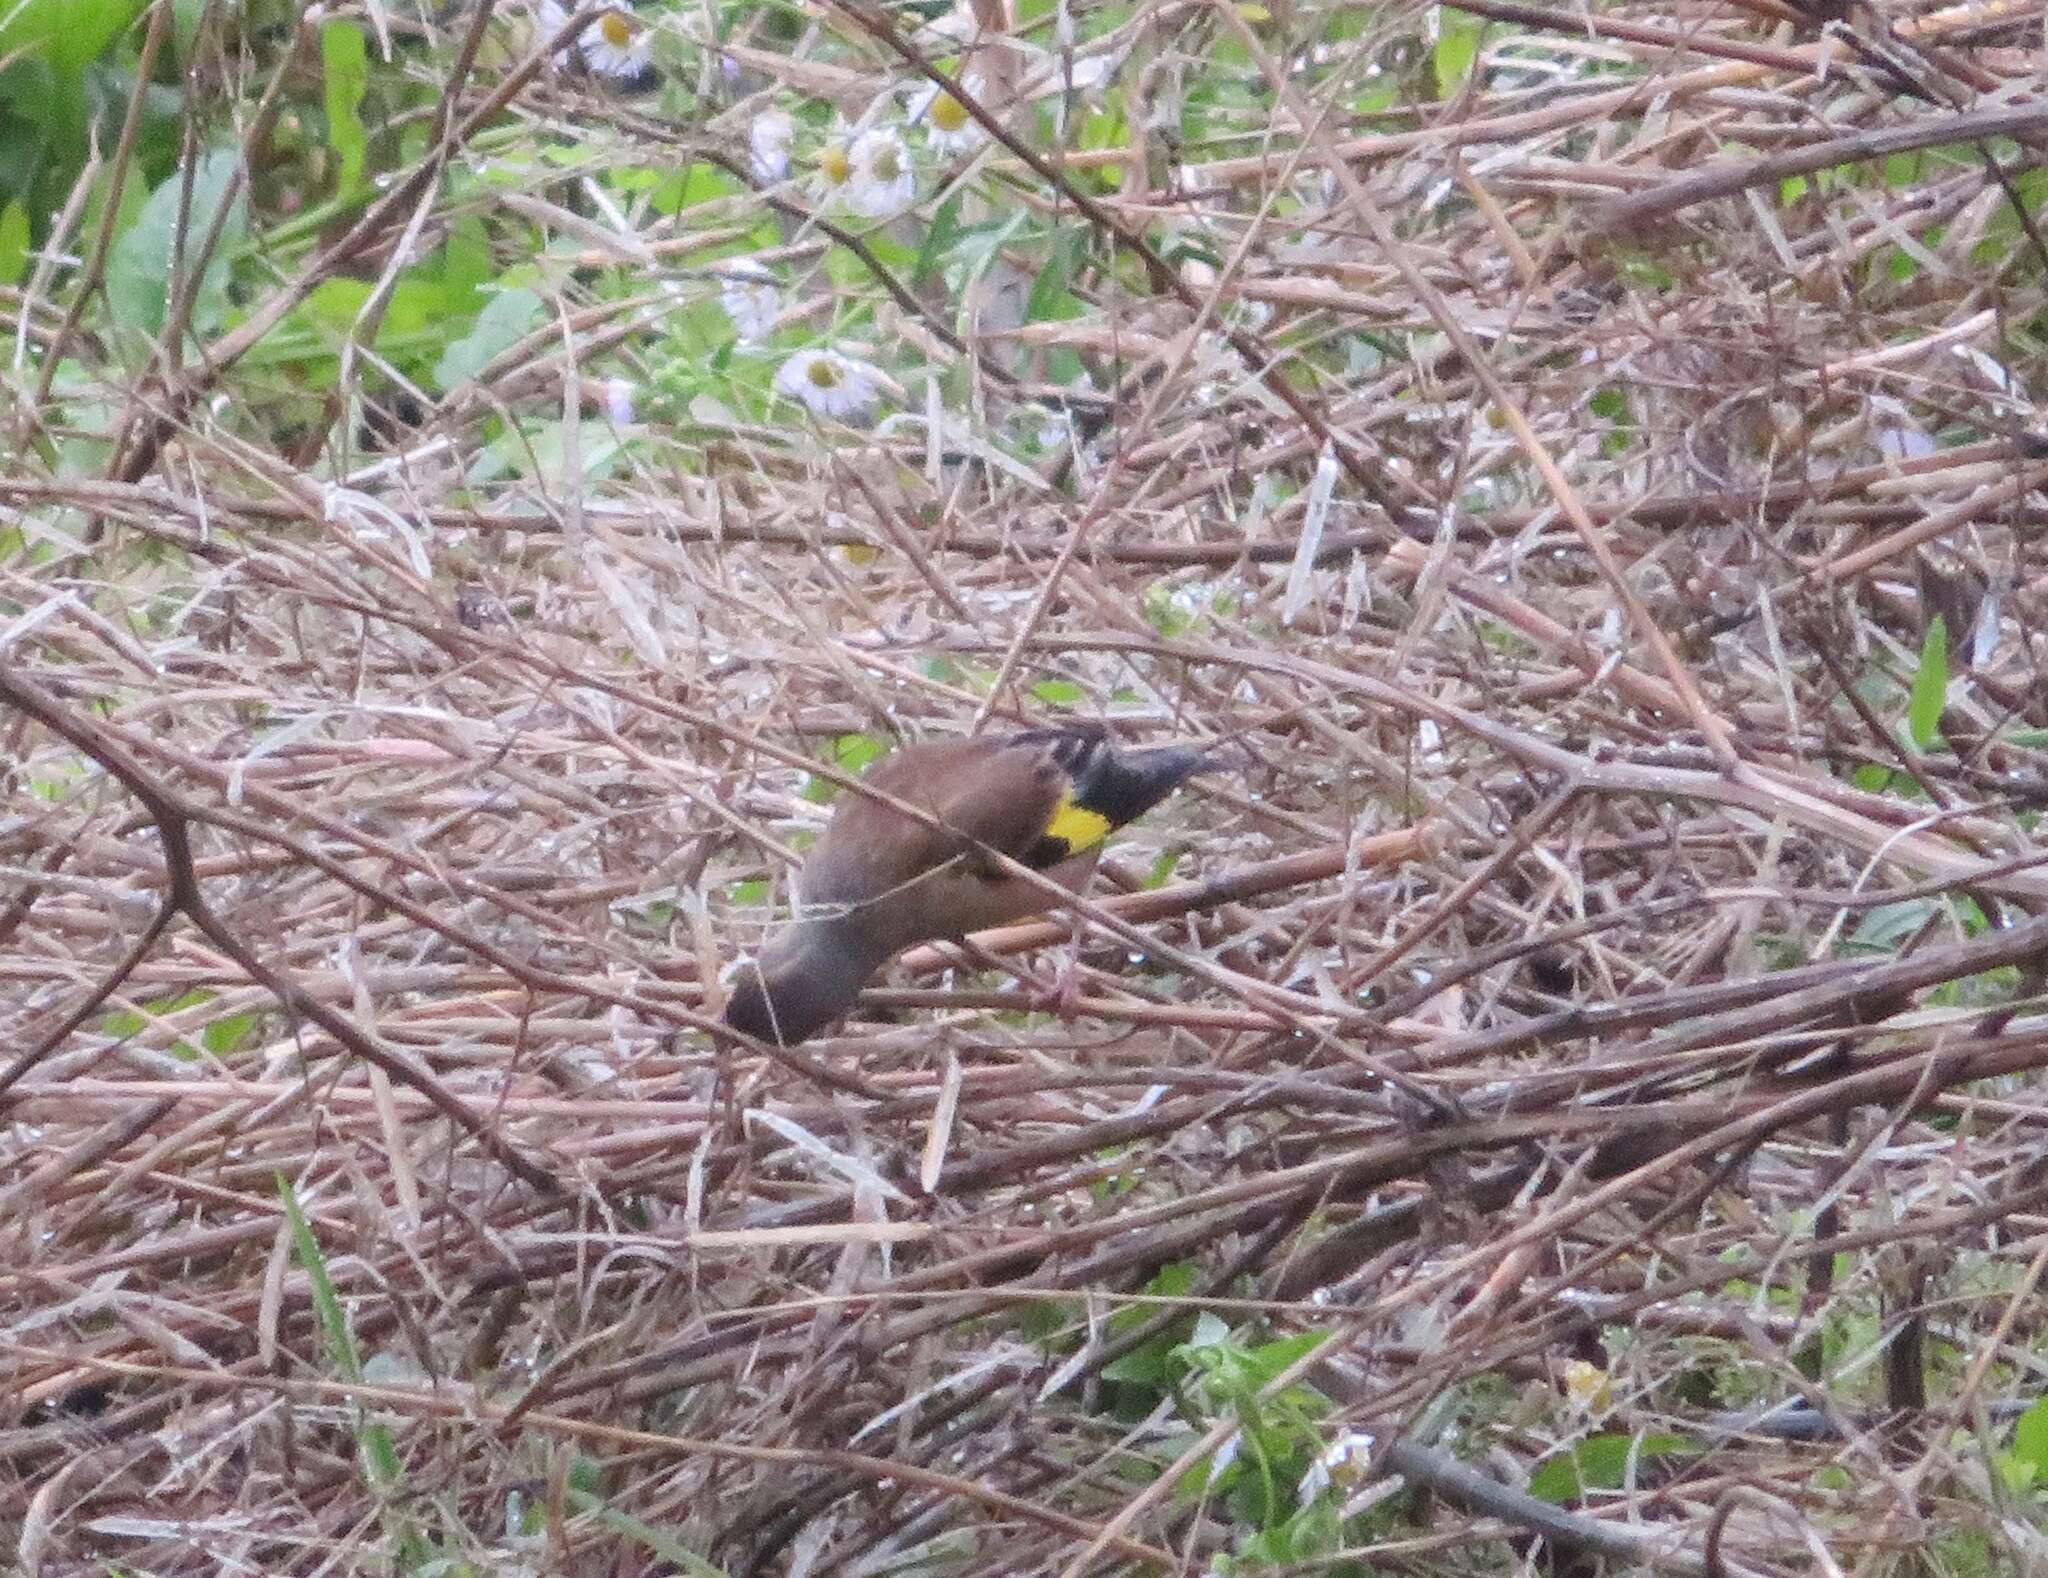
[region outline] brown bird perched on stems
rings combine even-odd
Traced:
[[[863,783],[877,793],[848,792],[799,870],[796,917],[743,969],[724,1016],[728,1026],[757,1038],[795,1046],[845,1011],[872,975],[895,954],[920,942],[955,938],[1043,911],[1058,901],[1042,885],[1007,871],[994,855],[1007,856],[1069,891],[1078,891],[1095,869],[1108,834],[1145,813],[1211,762],[1207,751],[1185,745],[1119,750],[1100,728],[1060,727],[904,746],[873,763]],[[876,795],[892,798],[925,814],[909,815]]]

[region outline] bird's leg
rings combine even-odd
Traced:
[[[1067,921],[1069,935],[1060,946],[1061,962],[1049,983],[1034,974],[1034,1007],[1055,1013],[1063,1023],[1072,1023],[1079,1015],[1081,988],[1081,970],[1082,924],[1077,917],[1068,916]]]
[[[1080,922],[1073,921],[1068,942],[1061,945],[1065,958],[1057,971],[1049,975],[1011,959],[995,956],[964,936],[951,940],[970,963],[1005,973],[1018,982],[1030,1012],[1054,1012],[1066,1023],[1078,1018],[1081,981],[1080,950]]]

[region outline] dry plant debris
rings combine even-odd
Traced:
[[[1587,7],[1125,0],[590,5],[26,0],[0,22],[0,301],[9,331],[0,445],[0,1190],[9,1249],[0,1263],[0,1535],[23,1573],[1431,1573],[2002,1574],[2048,1561],[2041,1281],[2047,1258],[2043,642],[2042,6],[1718,0]],[[1069,928],[1042,921],[904,957],[835,1037],[783,1053],[713,1033],[724,970],[784,908],[789,862],[889,744],[1069,716],[1139,739],[1225,740],[1237,763],[1134,828],[1081,905],[1081,1016],[1032,1013],[1031,973]]]

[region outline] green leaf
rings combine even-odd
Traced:
[[[27,210],[18,198],[9,201],[0,211],[0,285],[9,286],[17,285],[26,277],[28,248],[30,243],[30,225]]]
[[[1071,1302],[1055,1299],[1039,1299],[1027,1303],[1016,1316],[1019,1332],[1025,1339],[1049,1352],[1072,1352],[1079,1347],[1078,1329],[1085,1321]]]
[[[1368,115],[1384,113],[1395,107],[1399,97],[1399,86],[1390,75],[1379,82],[1370,85],[1353,95],[1350,101],[1350,109],[1357,115]],[[1368,14],[1359,8],[1360,14]]]
[[[189,62],[197,46],[200,27],[213,0],[172,0],[172,44],[180,62]]]
[[[513,287],[498,292],[488,300],[468,333],[447,347],[434,368],[434,378],[443,392],[480,374],[494,358],[523,339],[539,320],[545,306],[538,294],[523,287]]]
[[[223,1056],[238,1050],[248,1042],[262,1021],[262,1013],[256,1009],[226,1016],[207,1025],[201,1033],[201,1042],[207,1051],[216,1056]]]
[[[1675,286],[1676,278],[1669,270],[1639,251],[1617,252],[1616,261],[1620,272],[1627,281],[1653,290],[1668,290]]]
[[[949,262],[957,272],[949,274],[949,282],[957,292],[977,280],[1000,255],[1002,250],[1024,225],[1028,212],[1020,206],[1011,211],[1006,219],[966,227],[960,231],[952,247]]]
[[[875,231],[864,238],[869,251],[880,263],[896,272],[906,272],[915,267],[919,254],[917,250],[884,231]]]
[[[1893,951],[1909,937],[1917,933],[1936,910],[1941,901],[1926,898],[1900,901],[1876,907],[1867,913],[1852,932],[1850,941],[1880,951]]]
[[[1449,99],[1461,89],[1476,63],[1484,24],[1480,19],[1449,7],[1440,7],[1438,15],[1439,31],[1433,61],[1439,98]]]
[[[1147,1294],[1159,1297],[1177,1298],[1187,1296],[1193,1289],[1200,1275],[1200,1266],[1194,1262],[1173,1262],[1163,1267],[1148,1281],[1143,1290]],[[1160,1312],[1160,1307],[1145,1303],[1134,1303],[1111,1314],[1108,1325],[1112,1334],[1121,1334],[1154,1319]],[[1191,1312],[1188,1318],[1191,1325],[1193,1316]]]
[[[437,257],[404,272],[384,300],[376,327],[376,350],[393,361],[406,376],[430,383],[436,359],[448,353],[450,340],[472,325],[482,298],[459,273],[452,278],[448,261]],[[251,365],[289,367],[295,388],[318,391],[331,387],[338,372],[337,354],[343,342],[360,334],[359,318],[375,286],[370,281],[332,277],[315,288],[280,328],[251,351]]]
[[[1089,239],[1085,231],[1076,228],[1060,234],[1051,250],[1050,255],[1034,281],[1026,306],[1025,318],[1028,323],[1079,317],[1084,309],[1069,286],[1085,252]]]
[[[453,322],[468,322],[469,293],[453,289],[419,268],[402,274],[384,299],[376,341],[379,350],[392,350],[398,341],[429,335],[437,346],[444,342]],[[308,314],[342,335],[353,334],[375,287],[369,281],[340,278],[326,280],[307,299]]]
[[[719,166],[695,161],[661,183],[650,198],[651,207],[665,216],[672,216],[683,209],[744,192],[746,188],[740,180]]]
[[[842,772],[857,773],[881,756],[887,750],[886,743],[867,733],[851,733],[838,737],[834,743],[834,761]]]
[[[1085,692],[1081,686],[1071,681],[1049,678],[1035,683],[1031,688],[1031,693],[1036,699],[1049,705],[1063,706],[1076,704],[1085,699]]]
[[[12,0],[0,8],[0,58],[24,57],[45,60],[62,72],[76,72],[98,56],[142,9],[143,0]]]
[[[2036,1479],[2048,1479],[2048,1396],[2044,1396],[2028,1408],[2020,1417],[2016,1425],[2012,1455],[2033,1467]]]
[[[643,1546],[655,1555],[691,1578],[730,1578],[728,1571],[702,1558],[665,1532],[610,1506],[599,1497],[588,1492],[572,1488],[568,1493],[570,1503],[613,1531]]]
[[[360,1385],[364,1379],[359,1353],[335,1291],[322,1252],[289,1182],[280,1172],[277,1184],[294,1245],[294,1252],[308,1278],[317,1318],[327,1343],[331,1359],[346,1381]],[[358,1449],[369,1478],[377,1485],[388,1486],[398,1482],[403,1468],[388,1431],[381,1424],[360,1420],[357,1431]]]
[[[181,261],[189,284],[195,256],[213,229],[216,217],[236,180],[240,156],[232,149],[219,149],[202,157],[193,173],[182,247],[179,240],[179,220],[185,185],[183,172],[175,172],[153,191],[133,224],[118,238],[109,260],[106,287],[115,320],[152,338],[165,327],[174,283],[171,278],[174,256]],[[219,325],[225,313],[230,260],[246,229],[247,193],[237,190],[218,244],[198,280],[190,321],[194,331],[205,332]]]
[[[1176,266],[1189,261],[1198,262],[1220,270],[1226,265],[1223,255],[1194,232],[1165,231],[1160,234],[1154,245],[1162,260]]]
[[[345,277],[325,279],[308,294],[300,310],[305,317],[327,328],[344,333],[350,329],[370,297],[371,282]]]
[[[57,74],[47,61],[27,57],[0,69],[0,192],[17,196],[27,192],[36,180],[52,143],[52,127],[62,117],[60,95],[82,101],[83,86],[75,77],[67,79],[61,91]]]
[[[308,1277],[313,1305],[332,1361],[344,1380],[359,1385],[362,1379],[360,1356],[335,1290],[323,1255],[289,1180],[279,1173],[277,1185],[293,1241],[295,1255]]]
[[[369,81],[368,43],[363,32],[352,23],[338,19],[325,22],[321,34],[328,144],[338,159],[337,195],[347,196],[360,186],[367,152],[367,136],[359,112]]]
[[[941,202],[927,231],[910,276],[910,283],[913,289],[921,288],[930,283],[946,252],[961,233],[959,218],[963,195],[957,188]]]
[[[1688,1438],[1671,1434],[1645,1434],[1639,1438],[1628,1434],[1604,1434],[1595,1436],[1544,1461],[1529,1478],[1529,1494],[1558,1505],[1572,1500],[1591,1490],[1622,1488],[1627,1482],[1631,1459],[1638,1463],[1696,1452],[1699,1447]]]
[[[826,277],[833,285],[842,289],[851,289],[870,281],[871,271],[859,255],[842,245],[834,244],[827,249],[824,260]]]
[[[1116,105],[1116,95],[1113,91],[1105,100],[1107,107],[1088,109],[1082,116],[1075,143],[1080,149],[1093,151],[1122,146],[1128,143],[1130,134],[1128,119]]]
[[[886,742],[864,733],[850,733],[838,737],[833,743],[831,761],[842,773],[857,774],[887,750]],[[839,785],[821,776],[813,775],[806,782],[800,792],[802,797],[815,803],[828,803],[839,791]]]
[[[184,992],[142,1004],[141,1011],[122,1009],[110,1011],[101,1021],[101,1033],[110,1037],[123,1039],[142,1033],[153,1021],[162,1019],[185,1009],[211,1002],[217,994],[204,988],[193,988]],[[171,1049],[174,1055],[193,1059],[198,1054],[188,1045],[181,1041]]]
[[[1941,716],[1945,705],[1949,680],[1947,631],[1944,617],[1937,615],[1929,623],[1913,682],[1908,712],[1908,726],[1911,739],[1918,750],[1926,752],[1938,739]]]
[[[450,227],[447,239],[441,251],[441,278],[452,293],[458,291],[474,292],[492,278],[493,268],[489,232],[479,218],[473,215],[457,221]]]
[[[1275,1340],[1250,1350],[1251,1369],[1259,1385],[1264,1386],[1329,1339],[1332,1334],[1328,1329],[1311,1329],[1289,1337]]]

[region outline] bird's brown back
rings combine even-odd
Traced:
[[[1021,859],[1042,834],[1061,798],[1065,780],[1044,748],[995,736],[907,745],[874,763],[864,782],[875,790],[931,813],[931,822],[907,815],[868,795],[850,790],[804,863],[798,887],[807,905],[855,904],[900,889],[944,867],[969,865],[978,845]]]

